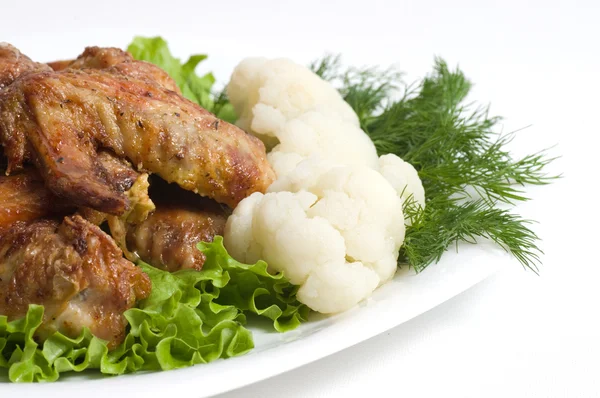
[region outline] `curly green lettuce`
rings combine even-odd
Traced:
[[[170,274],[143,263],[139,264],[151,279],[153,288],[150,296],[124,314],[130,326],[124,342],[114,350],[109,351],[106,342],[95,337],[86,329],[75,339],[56,332],[42,344],[35,341],[34,334],[42,322],[44,309],[38,305],[31,305],[25,318],[8,322],[6,316],[0,316],[0,368],[8,368],[8,378],[14,382],[56,381],[63,372],[80,372],[87,369],[96,369],[106,375],[117,375],[143,370],[169,370],[245,354],[254,347],[251,332],[243,326],[246,322],[246,313],[267,318],[278,332],[291,330],[307,319],[309,309],[296,300],[297,287],[290,284],[283,274],[271,274],[263,260],[251,265],[238,262],[229,256],[223,245],[222,237],[217,236],[213,243],[200,243],[197,247],[207,255],[203,271],[185,270]]]

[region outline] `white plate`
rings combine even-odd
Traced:
[[[171,371],[134,374],[116,377],[99,377],[95,373],[67,376],[52,384],[0,384],[0,396],[80,398],[83,391],[85,398],[133,395],[127,396],[159,396],[204,397],[228,391],[277,375],[319,359],[354,345],[403,323],[442,303],[473,286],[492,274],[501,266],[514,265],[507,253],[487,242],[476,245],[462,245],[458,253],[451,251],[445,254],[440,263],[431,266],[418,275],[406,269],[400,270],[391,282],[376,291],[370,300],[345,313],[330,317],[315,317],[295,330],[284,334],[253,329],[256,348],[245,356],[216,361],[209,364]]]

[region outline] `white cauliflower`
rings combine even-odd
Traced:
[[[291,171],[302,160],[312,155],[324,155],[331,160],[343,164],[361,164],[377,168],[377,156],[375,147],[368,136],[359,127],[358,118],[352,109],[341,97],[337,90],[308,69],[285,59],[268,60],[263,58],[250,58],[241,62],[234,71],[227,89],[229,98],[240,118],[237,123],[240,127],[262,139],[271,151],[269,159],[277,175],[281,176]]]
[[[378,168],[378,160],[375,146],[367,135],[358,127],[334,115],[325,115],[316,111],[310,111],[286,122],[276,135],[279,142],[267,156],[275,171],[277,176],[283,176],[292,171],[300,161],[312,156],[319,156],[327,159],[335,163],[351,165],[363,165],[373,168]]]
[[[404,220],[402,202],[412,195],[418,204],[425,206],[424,189],[415,168],[395,155],[385,155],[379,158],[373,143],[365,132],[360,129],[357,115],[333,87],[306,68],[284,59],[251,58],[242,61],[235,70],[228,86],[228,95],[240,118],[237,125],[262,139],[270,150],[267,157],[278,177],[267,194],[255,193],[241,202],[228,220],[224,235],[226,248],[234,258],[248,263],[263,259],[275,270],[284,272],[293,284],[300,285],[297,298],[314,310],[324,313],[345,311],[370,295],[376,287],[390,280],[395,272],[399,249],[404,240],[405,226],[411,220]]]
[[[326,313],[337,313],[350,308],[364,299],[370,296],[378,284],[379,278],[373,271],[359,262],[333,262],[314,269],[298,292],[297,296],[299,300],[317,312]]]
[[[225,244],[231,255],[241,261],[252,262],[263,259],[275,270],[284,271],[292,283],[301,285],[298,294],[299,300],[318,312],[329,313],[344,311],[370,295],[375,288],[394,276],[399,249],[404,239],[405,228],[401,200],[392,187],[379,173],[369,167],[347,166],[334,166],[325,162],[311,159],[301,163],[292,173],[274,183],[267,194],[255,193],[240,203],[228,220],[225,232]]]
[[[411,164],[403,160],[399,157],[393,154],[386,154],[379,157],[379,171],[394,188],[404,201],[412,195],[413,200],[423,208],[425,207],[425,192],[417,171]]]
[[[308,69],[287,59],[246,58],[235,68],[227,88],[227,94],[239,117],[237,123],[241,128],[262,138],[267,137],[275,137],[287,121],[294,119],[306,112],[312,110],[316,110],[323,114],[334,115],[355,126],[359,125],[358,118],[354,111],[341,97],[335,88]]]

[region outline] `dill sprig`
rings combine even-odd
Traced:
[[[403,211],[414,221],[408,228],[399,263],[407,263],[419,271],[439,260],[448,247],[461,241],[474,243],[476,236],[491,239],[513,255],[525,266],[537,272],[541,251],[537,246],[538,238],[528,226],[531,222],[498,207],[498,203],[512,204],[528,199],[523,188],[526,184],[544,185],[556,177],[545,174],[545,167],[553,160],[545,150],[514,160],[506,148],[515,134],[498,134],[493,130],[501,119],[489,116],[488,108],[465,102],[473,85],[459,69],[451,70],[442,59],[436,58],[433,72],[417,84],[407,85],[402,81],[402,74],[395,69],[365,68],[343,68],[339,56],[328,55],[310,65],[314,71],[337,86],[341,94],[357,113],[362,128],[371,138],[380,154],[393,153],[414,165],[422,179],[426,194],[426,209],[418,209],[409,202]]]
[[[538,237],[528,226],[532,221],[523,219],[519,216],[511,213],[507,210],[494,207],[487,201],[480,199],[462,202],[438,196],[428,200],[425,211],[409,203],[405,204],[405,213],[412,221],[412,225],[407,228],[405,240],[399,261],[400,264],[410,264],[418,273],[431,264],[438,261],[449,246],[454,245],[460,242],[477,243],[477,237],[490,239],[512,254],[525,266],[537,273],[541,253],[536,244]]]

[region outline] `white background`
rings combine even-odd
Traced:
[[[87,44],[125,46],[134,35],[165,35],[175,53],[182,57],[194,52],[207,52],[211,58],[201,69],[212,70],[224,82],[237,61],[247,55],[288,56],[304,64],[326,51],[341,52],[349,64],[399,64],[410,81],[428,72],[435,54],[443,57],[452,65],[458,64],[476,84],[472,99],[492,104],[491,113],[505,116],[503,127],[506,132],[529,126],[519,133],[513,147],[517,156],[557,144],[550,153],[561,156],[549,170],[565,177],[551,186],[529,190],[534,200],[519,207],[520,214],[540,221],[534,228],[540,235],[545,254],[540,278],[512,263],[498,274],[452,300],[376,338],[309,365],[228,394],[222,397],[305,397],[385,395],[416,397],[600,397],[599,256],[598,146],[600,106],[600,5],[595,1],[329,1],[139,1],[97,1],[11,2],[1,8],[0,41],[8,41],[39,61],[73,57]]]

